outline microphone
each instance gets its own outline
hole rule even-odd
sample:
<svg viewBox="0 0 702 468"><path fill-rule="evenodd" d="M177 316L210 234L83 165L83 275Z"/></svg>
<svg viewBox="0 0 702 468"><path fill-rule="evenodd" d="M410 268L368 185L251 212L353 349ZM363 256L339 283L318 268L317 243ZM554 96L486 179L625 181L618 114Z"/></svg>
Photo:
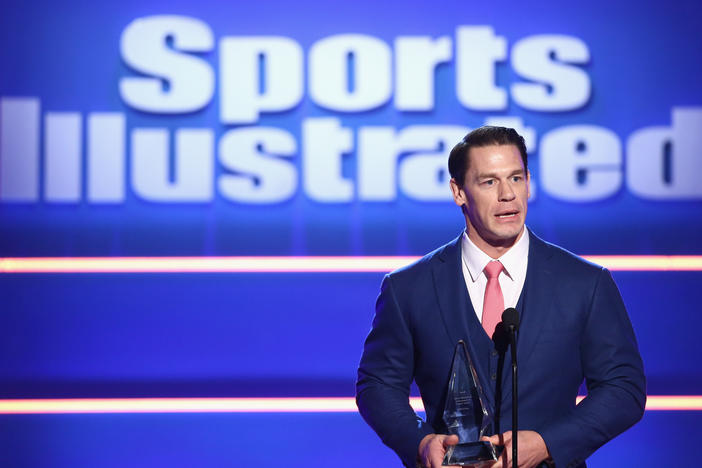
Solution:
<svg viewBox="0 0 702 468"><path fill-rule="evenodd" d="M514 331L515 333L518 329L519 325L519 316L518 311L514 308L507 308L502 315L502 321L504 325L510 332Z"/></svg>
<svg viewBox="0 0 702 468"><path fill-rule="evenodd" d="M504 327L509 333L509 341L511 349L512 367L512 468L518 468L518 443L517 439L518 425L518 410L517 375L516 337L514 336L519 327L519 316L518 311L514 308L507 308L502 315L502 322Z"/></svg>

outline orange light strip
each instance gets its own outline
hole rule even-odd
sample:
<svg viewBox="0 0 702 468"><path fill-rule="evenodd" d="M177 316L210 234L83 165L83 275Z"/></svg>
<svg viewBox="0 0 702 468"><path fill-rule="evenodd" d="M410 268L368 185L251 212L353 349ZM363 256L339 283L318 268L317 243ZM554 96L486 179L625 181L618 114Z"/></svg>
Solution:
<svg viewBox="0 0 702 468"><path fill-rule="evenodd" d="M50 257L0 258L0 273L304 273L337 272L347 273L360 272L388 272L413 262L419 258L414 256L312 256L306 257L284 256L245 256L243 257ZM676 256L600 256L584 256L588 260L616 271L702 271L702 255Z"/></svg>
<svg viewBox="0 0 702 468"><path fill-rule="evenodd" d="M613 255L590 255L583 257L591 262L604 266L613 271L702 271L702 255L673 255L669 256L661 255L635 256Z"/></svg>
<svg viewBox="0 0 702 468"><path fill-rule="evenodd" d="M87 413L324 413L329 412L338 413L357 412L354 397L338 397L336 398L140 398L118 399L20 399L0 400L0 414L64 414ZM702 411L702 395L690 395L686 396L648 396L646 411ZM411 397L410 404L415 411L424 412L421 397ZM577 397L579 402L584 397Z"/></svg>
<svg viewBox="0 0 702 468"><path fill-rule="evenodd" d="M0 258L0 272L9 273L228 273L237 273L348 272L387 272L408 264L419 257L383 256L334 257L330 256L296 257L291 256L264 256L260 257L72 257Z"/></svg>
<svg viewBox="0 0 702 468"><path fill-rule="evenodd" d="M35 414L58 413L220 413L275 413L298 412L303 413L314 412L352 412L357 411L354 398L340 397L338 398L135 398L113 399L46 399L0 400L0 414Z"/></svg>

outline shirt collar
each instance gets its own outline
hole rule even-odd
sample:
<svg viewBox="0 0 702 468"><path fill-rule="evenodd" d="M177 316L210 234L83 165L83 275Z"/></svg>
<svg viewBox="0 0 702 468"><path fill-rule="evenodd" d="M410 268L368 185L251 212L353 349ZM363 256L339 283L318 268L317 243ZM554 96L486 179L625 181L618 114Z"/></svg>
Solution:
<svg viewBox="0 0 702 468"><path fill-rule="evenodd" d="M467 231L464 231L461 242L462 248L462 259L469 272L472 281L475 282L483 271L487 264L494 259L481 250L469 239ZM519 265L524 265L528 258L529 242L529 234L526 226L520 237L517 241L507 252L497 259L501 262L509 278L514 280L514 275L518 270Z"/></svg>

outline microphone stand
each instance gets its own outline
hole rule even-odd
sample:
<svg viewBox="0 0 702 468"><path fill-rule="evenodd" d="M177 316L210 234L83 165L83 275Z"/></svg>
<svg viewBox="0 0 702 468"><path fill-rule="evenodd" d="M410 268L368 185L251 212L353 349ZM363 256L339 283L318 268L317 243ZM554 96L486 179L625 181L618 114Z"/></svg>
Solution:
<svg viewBox="0 0 702 468"><path fill-rule="evenodd" d="M517 459L518 449L517 435L518 431L518 414L517 365L515 326L511 323L509 327L510 349L511 347L512 370L512 468L518 468L518 463Z"/></svg>

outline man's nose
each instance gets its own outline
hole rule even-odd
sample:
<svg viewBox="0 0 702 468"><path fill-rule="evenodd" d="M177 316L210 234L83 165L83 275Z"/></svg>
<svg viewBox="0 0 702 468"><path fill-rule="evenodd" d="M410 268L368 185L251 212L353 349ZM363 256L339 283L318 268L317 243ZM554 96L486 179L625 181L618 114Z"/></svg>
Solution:
<svg viewBox="0 0 702 468"><path fill-rule="evenodd" d="M510 201L516 198L515 193L511 185L508 181L506 181L500 184L500 188L498 196L500 201Z"/></svg>

